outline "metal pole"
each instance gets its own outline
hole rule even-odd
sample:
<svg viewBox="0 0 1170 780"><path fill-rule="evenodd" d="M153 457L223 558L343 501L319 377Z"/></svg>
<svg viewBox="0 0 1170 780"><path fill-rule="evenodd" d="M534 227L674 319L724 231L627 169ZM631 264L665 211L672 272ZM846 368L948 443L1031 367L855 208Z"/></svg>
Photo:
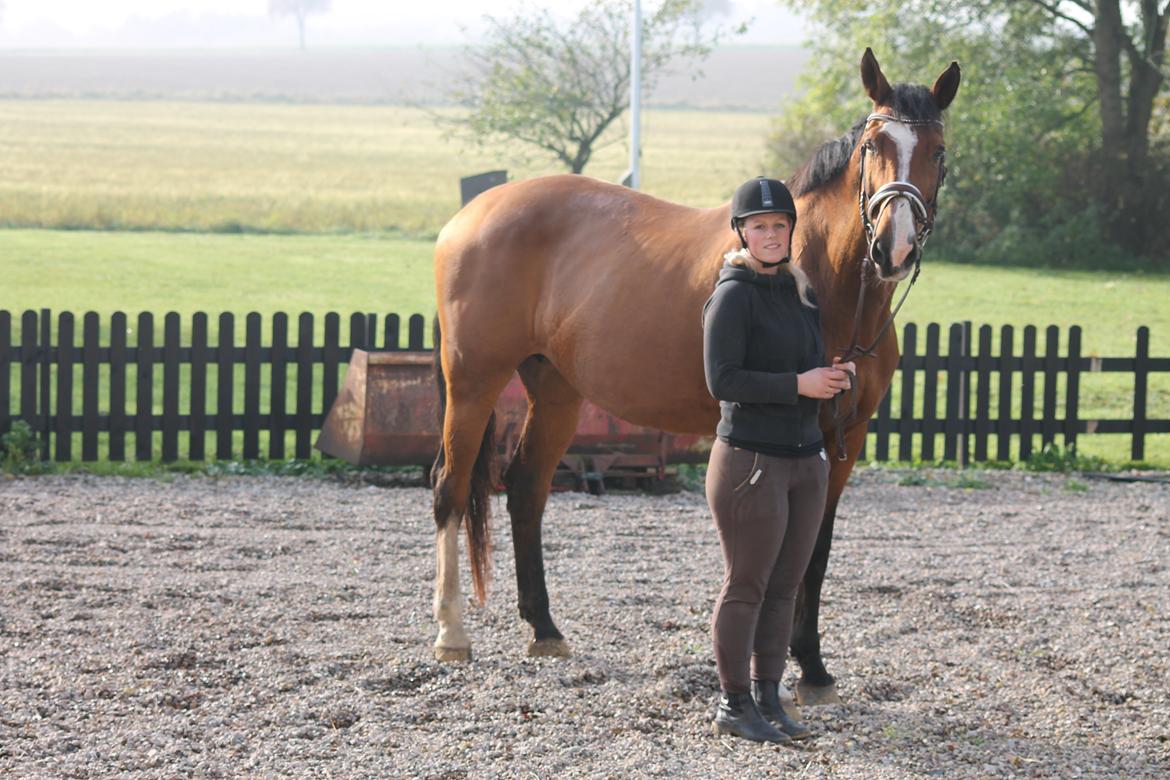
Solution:
<svg viewBox="0 0 1170 780"><path fill-rule="evenodd" d="M640 0L634 0L630 79L630 90L631 98L630 173L629 186L634 189L640 189L640 126L641 92L641 19Z"/></svg>

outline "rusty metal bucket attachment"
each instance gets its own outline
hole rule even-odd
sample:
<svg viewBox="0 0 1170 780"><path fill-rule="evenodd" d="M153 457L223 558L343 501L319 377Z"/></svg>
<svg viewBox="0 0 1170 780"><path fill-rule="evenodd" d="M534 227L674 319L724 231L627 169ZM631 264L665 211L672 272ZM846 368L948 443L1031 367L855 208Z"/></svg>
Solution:
<svg viewBox="0 0 1170 780"><path fill-rule="evenodd" d="M407 352L371 352L355 349L341 390L327 416L315 445L322 452L356 465L428 465L434 460L440 430L437 418L438 407L431 355Z"/></svg>

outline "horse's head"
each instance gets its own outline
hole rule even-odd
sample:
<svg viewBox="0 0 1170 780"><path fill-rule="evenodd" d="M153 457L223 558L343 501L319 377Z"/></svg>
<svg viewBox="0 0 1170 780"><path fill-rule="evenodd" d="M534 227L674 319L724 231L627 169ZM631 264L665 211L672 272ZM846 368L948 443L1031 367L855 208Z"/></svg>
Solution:
<svg viewBox="0 0 1170 780"><path fill-rule="evenodd" d="M882 280L896 282L906 277L920 263L923 244L933 227L938 194L945 175L944 129L941 114L952 102L960 83L960 68L954 61L938 78L932 88L906 84L890 85L871 50L867 49L861 61L861 79L873 105L853 153L859 177L861 218L866 230L867 256Z"/></svg>

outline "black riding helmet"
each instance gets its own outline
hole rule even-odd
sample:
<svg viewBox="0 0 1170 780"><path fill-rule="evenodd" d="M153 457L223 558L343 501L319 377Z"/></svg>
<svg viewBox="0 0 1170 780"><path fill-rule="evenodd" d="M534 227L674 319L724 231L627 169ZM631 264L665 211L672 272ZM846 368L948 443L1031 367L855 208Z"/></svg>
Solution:
<svg viewBox="0 0 1170 780"><path fill-rule="evenodd" d="M786 213L791 217L793 229L795 227L797 216L794 200L787 186L780 180L761 176L750 180L739 186L733 196L731 206L731 227L739 235L743 248L747 246L741 230L741 222L744 218L761 213Z"/></svg>

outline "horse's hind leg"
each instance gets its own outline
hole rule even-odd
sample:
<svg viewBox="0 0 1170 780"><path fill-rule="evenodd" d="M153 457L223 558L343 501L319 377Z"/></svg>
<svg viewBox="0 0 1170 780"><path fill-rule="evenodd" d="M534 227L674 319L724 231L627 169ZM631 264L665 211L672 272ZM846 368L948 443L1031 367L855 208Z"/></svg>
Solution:
<svg viewBox="0 0 1170 780"><path fill-rule="evenodd" d="M542 517L555 471L575 432L582 398L543 356L531 356L520 366L519 371L529 396L529 406L524 428L515 454L505 474L508 510L511 516L520 614L533 627L533 638L528 647L528 655L569 656L569 647L551 617L542 556L541 533Z"/></svg>
<svg viewBox="0 0 1170 780"><path fill-rule="evenodd" d="M436 577L434 599L434 616L440 628L433 649L439 661L470 660L471 644L465 631L462 618L463 598L460 585L458 532L465 515L469 524L478 521L467 513L483 513L478 522L486 535L486 495L473 504L473 477L482 482L483 474L475 476L476 465L494 446L489 427L496 400L513 373L510 369L487 373L459 374L447 378L446 398L440 456L432 472L434 488L434 512L436 524ZM485 540L484 556L491 556ZM471 555L474 561L477 552L472 548Z"/></svg>

